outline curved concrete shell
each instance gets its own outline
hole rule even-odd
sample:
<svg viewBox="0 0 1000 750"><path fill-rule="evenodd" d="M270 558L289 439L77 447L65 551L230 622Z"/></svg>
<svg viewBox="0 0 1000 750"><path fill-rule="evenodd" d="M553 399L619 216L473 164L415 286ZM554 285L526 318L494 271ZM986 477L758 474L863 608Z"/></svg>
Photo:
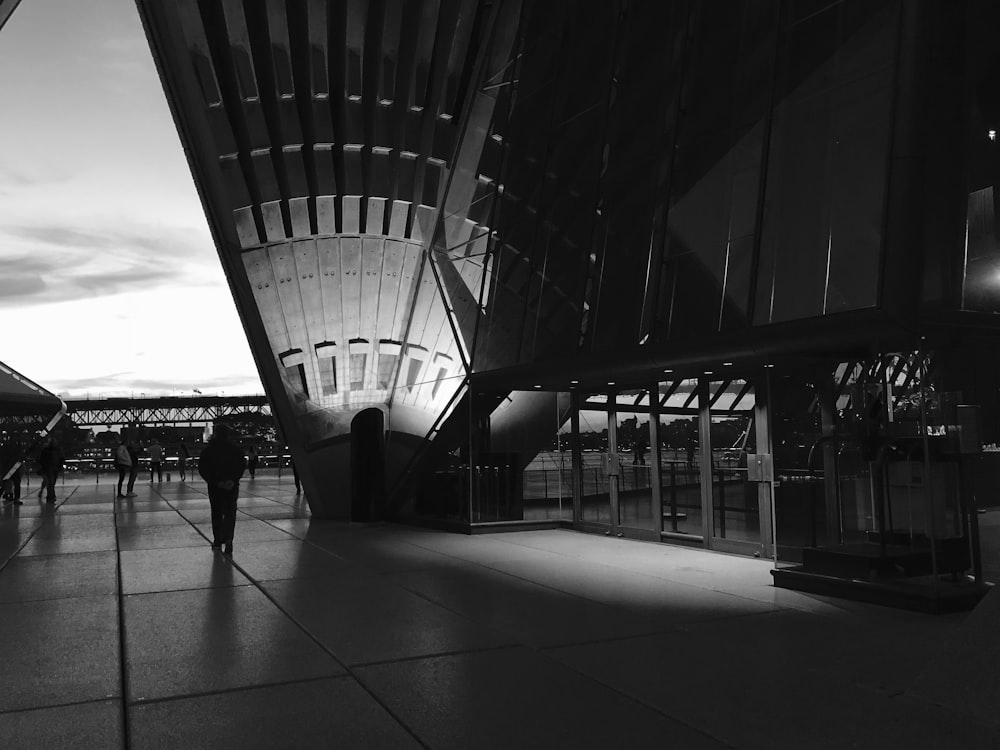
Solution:
<svg viewBox="0 0 1000 750"><path fill-rule="evenodd" d="M498 185L483 165L498 162L502 135L493 128L499 92L510 78L518 2L298 2L179 1L138 3L232 289L275 413L299 462L312 510L318 516L345 518L351 516L352 468L362 453L380 450L377 441L355 440L352 460L352 422L363 410L379 410L385 430L385 481L391 486L419 446L449 412L466 384L474 330L479 318L491 209Z"/></svg>

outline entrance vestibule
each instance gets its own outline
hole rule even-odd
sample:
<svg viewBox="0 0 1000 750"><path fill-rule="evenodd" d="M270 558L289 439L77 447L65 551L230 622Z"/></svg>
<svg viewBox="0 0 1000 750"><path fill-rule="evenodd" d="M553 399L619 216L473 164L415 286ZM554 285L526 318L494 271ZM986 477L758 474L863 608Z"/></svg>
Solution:
<svg viewBox="0 0 1000 750"><path fill-rule="evenodd" d="M771 477L758 469L769 462L769 440L766 402L750 379L705 376L657 383L655 388L624 389L572 396L575 419L571 421L569 438L581 497L572 523L578 530L653 541L673 541L744 554L771 555Z"/></svg>

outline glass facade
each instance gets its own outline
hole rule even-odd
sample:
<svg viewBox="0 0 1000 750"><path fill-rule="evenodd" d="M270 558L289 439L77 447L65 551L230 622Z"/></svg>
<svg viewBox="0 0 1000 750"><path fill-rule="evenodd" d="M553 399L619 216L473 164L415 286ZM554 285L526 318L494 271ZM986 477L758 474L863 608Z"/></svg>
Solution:
<svg viewBox="0 0 1000 750"><path fill-rule="evenodd" d="M609 3L509 2L269 4L179 0L174 5L140 2L235 294L277 415L298 459L315 515L346 518L362 507L461 526L568 523L589 531L805 561L806 551L845 545L904 546L946 560L970 534L965 468L948 437L972 404L997 412L993 391L958 374L982 370L948 361L947 338L970 316L987 332L999 307L994 153L1000 106L991 74L976 72L973 103L962 73L991 70L990 10L973 4L967 17L936 4L881 0L736 0L723 11L709 2ZM959 158L940 143L971 143ZM359 481L356 473L381 473L382 482Z"/></svg>

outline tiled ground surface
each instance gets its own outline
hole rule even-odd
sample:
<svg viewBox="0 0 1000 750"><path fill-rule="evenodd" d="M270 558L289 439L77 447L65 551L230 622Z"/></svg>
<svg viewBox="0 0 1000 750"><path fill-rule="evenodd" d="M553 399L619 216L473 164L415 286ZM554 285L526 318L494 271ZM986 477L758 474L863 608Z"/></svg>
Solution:
<svg viewBox="0 0 1000 750"><path fill-rule="evenodd" d="M66 484L54 509L29 494L25 505L0 512L0 748L277 748L281 747L436 748L1000 748L999 594L990 594L972 615L928 616L773 589L767 562L556 530L470 537L389 525L358 527L312 521L288 479L260 478L244 484L233 560L209 550L208 503L202 482L139 484L136 499L115 501L110 484ZM981 517L989 575L1000 573L1000 510Z"/></svg>

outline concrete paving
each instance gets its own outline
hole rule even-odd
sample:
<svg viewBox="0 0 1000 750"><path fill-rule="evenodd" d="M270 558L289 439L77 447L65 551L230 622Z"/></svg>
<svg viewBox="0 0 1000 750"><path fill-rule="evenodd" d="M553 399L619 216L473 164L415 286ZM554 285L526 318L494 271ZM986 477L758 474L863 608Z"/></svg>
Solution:
<svg viewBox="0 0 1000 750"><path fill-rule="evenodd" d="M419 748L775 748L1000 747L995 635L1000 602L992 592L972 615L926 615L774 589L766 561L556 530L471 537L387 524L350 525L313 521L288 477L259 477L243 483L233 558L210 549L208 503L203 482L138 483L136 498L115 499L111 483L66 482L54 508L27 494L24 505L0 510L0 746L4 748ZM1000 530L1000 512L983 519L985 528Z"/></svg>

